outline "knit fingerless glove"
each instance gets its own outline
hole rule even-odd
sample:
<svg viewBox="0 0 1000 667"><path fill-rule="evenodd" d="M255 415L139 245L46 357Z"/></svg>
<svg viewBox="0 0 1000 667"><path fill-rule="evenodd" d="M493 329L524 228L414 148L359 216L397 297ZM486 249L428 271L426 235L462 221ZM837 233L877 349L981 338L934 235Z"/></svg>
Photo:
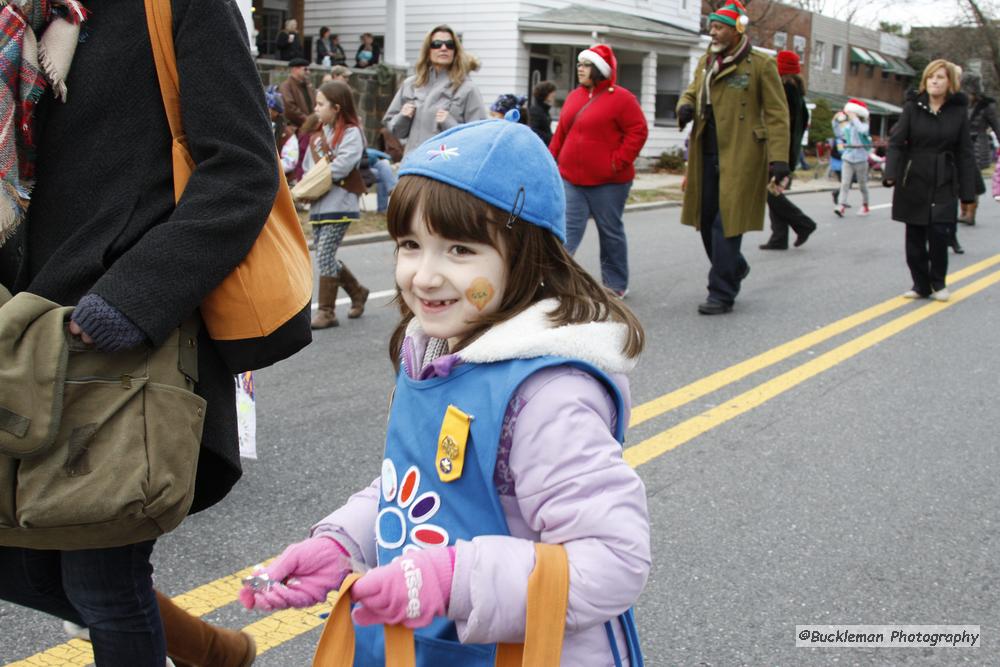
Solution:
<svg viewBox="0 0 1000 667"><path fill-rule="evenodd" d="M88 335L94 340L94 345L97 350L105 352L113 352L122 351L137 347L145 341L146 336L128 317L97 294L91 293L81 299L72 314L71 319Z"/></svg>

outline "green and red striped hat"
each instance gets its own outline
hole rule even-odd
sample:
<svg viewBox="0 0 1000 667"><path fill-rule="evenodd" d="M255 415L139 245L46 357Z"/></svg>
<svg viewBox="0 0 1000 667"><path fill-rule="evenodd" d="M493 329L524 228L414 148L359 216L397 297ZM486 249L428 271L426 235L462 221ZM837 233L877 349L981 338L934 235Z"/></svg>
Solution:
<svg viewBox="0 0 1000 667"><path fill-rule="evenodd" d="M716 21L735 27L739 33L743 33L749 21L744 5L738 0L727 0L725 4L714 12L710 14L708 18L709 22Z"/></svg>

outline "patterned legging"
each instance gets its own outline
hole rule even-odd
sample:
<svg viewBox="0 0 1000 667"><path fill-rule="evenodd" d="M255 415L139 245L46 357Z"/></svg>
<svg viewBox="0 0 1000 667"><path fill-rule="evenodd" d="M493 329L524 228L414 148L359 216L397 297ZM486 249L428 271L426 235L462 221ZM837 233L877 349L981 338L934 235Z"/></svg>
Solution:
<svg viewBox="0 0 1000 667"><path fill-rule="evenodd" d="M324 277L338 277L341 265L336 256L350 222L338 222L336 223L313 224L313 235L315 243L316 256L320 275Z"/></svg>

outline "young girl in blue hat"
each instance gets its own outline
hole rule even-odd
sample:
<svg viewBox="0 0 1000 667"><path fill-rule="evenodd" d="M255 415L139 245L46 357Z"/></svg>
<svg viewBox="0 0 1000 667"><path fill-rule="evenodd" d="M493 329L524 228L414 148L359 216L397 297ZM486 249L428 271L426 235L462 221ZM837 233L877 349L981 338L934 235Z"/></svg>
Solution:
<svg viewBox="0 0 1000 667"><path fill-rule="evenodd" d="M627 373L643 347L643 330L632 313L584 271L565 251L564 193L556 163L529 127L500 119L466 124L440 134L407 155L388 212L388 230L397 244L395 273L401 319L390 340L390 357L398 372L380 477L311 529L311 537L289 547L240 592L244 606L268 610L321 603L358 563L373 567L351 588L357 636L355 665L382 665L382 624L401 624L416 629L418 665L492 665L496 642L523 642L528 578L534 566L534 542L564 545L570 564L570 588L562 664L575 666L642 665L631 608L644 587L650 566L649 523L643 483L621 454L630 408Z"/></svg>

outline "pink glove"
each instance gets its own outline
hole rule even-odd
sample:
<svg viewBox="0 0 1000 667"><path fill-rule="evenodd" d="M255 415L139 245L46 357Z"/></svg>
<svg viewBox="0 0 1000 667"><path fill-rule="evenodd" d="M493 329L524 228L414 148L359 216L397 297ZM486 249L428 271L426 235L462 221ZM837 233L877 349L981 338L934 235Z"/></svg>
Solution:
<svg viewBox="0 0 1000 667"><path fill-rule="evenodd" d="M339 588L344 579L352 570L348 552L332 537L318 536L291 545L267 567L256 569L253 577L248 577L239 594L239 600L248 610L256 608L269 611L293 607L304 607L323 602L331 591Z"/></svg>
<svg viewBox="0 0 1000 667"><path fill-rule="evenodd" d="M449 601L454 569L455 547L435 547L404 554L388 565L375 568L359 579L351 589L352 600L362 604L351 612L353 620L360 625L383 624L395 625L400 623L409 628L419 628L428 625L434 617L446 614Z"/></svg>

